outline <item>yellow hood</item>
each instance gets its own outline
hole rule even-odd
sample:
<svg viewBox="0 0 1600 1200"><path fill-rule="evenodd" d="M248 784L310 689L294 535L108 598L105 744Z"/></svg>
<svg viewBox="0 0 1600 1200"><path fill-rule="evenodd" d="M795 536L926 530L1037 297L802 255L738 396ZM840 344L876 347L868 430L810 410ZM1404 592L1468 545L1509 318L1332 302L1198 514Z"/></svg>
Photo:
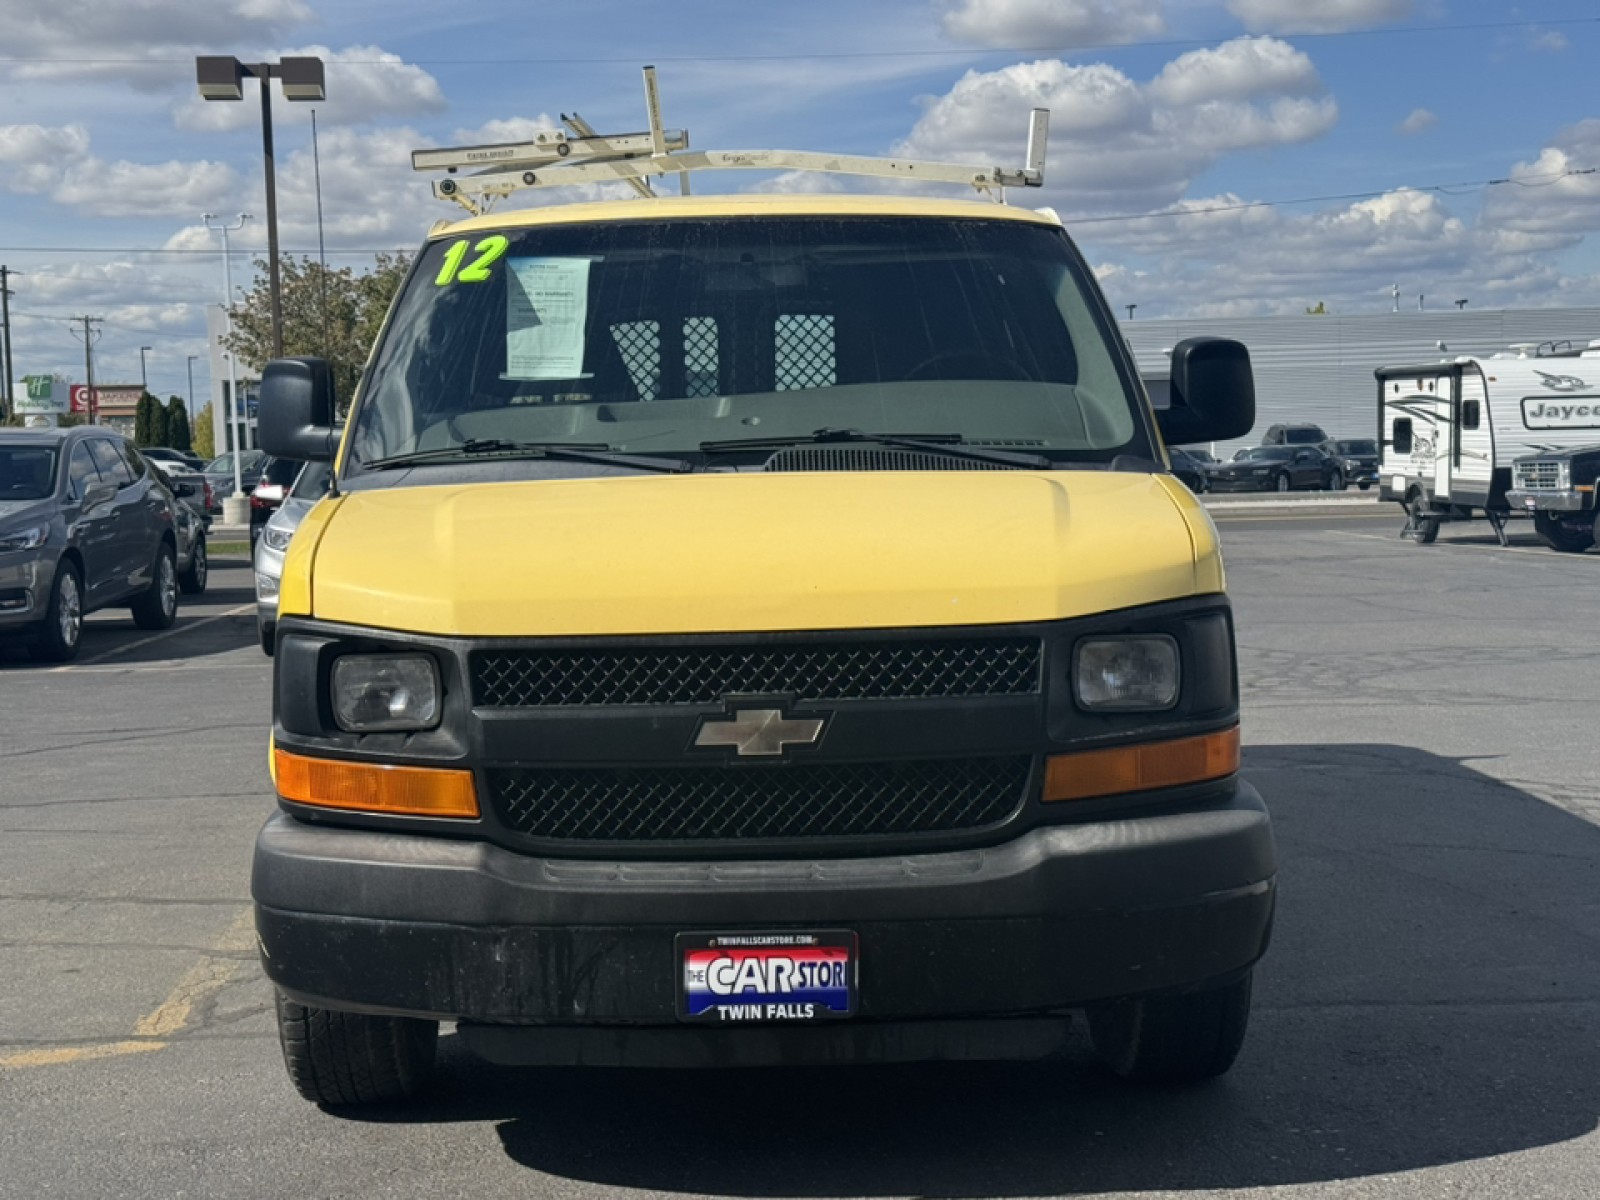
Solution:
<svg viewBox="0 0 1600 1200"><path fill-rule="evenodd" d="M1220 561L1211 522L1187 491L1167 477L1128 472L983 472L660 475L400 488L354 492L316 508L294 541L285 574L281 611L371 627L447 635L552 636L964 625L1051 620L1222 590Z"/></svg>

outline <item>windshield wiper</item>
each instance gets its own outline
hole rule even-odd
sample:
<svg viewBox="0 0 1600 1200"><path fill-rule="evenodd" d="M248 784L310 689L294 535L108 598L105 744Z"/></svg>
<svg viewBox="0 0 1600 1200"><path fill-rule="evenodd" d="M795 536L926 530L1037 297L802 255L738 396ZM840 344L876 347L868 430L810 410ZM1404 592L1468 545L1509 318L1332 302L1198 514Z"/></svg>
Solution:
<svg viewBox="0 0 1600 1200"><path fill-rule="evenodd" d="M777 436L702 442L699 447L702 452L710 454L748 450L777 449L806 444L851 443L869 442L892 447L918 450L958 458L1030 469L1049 469L1053 464L1044 456L983 449L967 446L960 434L929 434L907 435L870 433L848 428L822 428L808 435Z"/></svg>
<svg viewBox="0 0 1600 1200"><path fill-rule="evenodd" d="M682 459L636 455L614 452L604 443L521 442L494 438L474 438L452 446L385 457L361 464L367 469L380 470L477 457L525 458L588 462L669 473L687 473L695 470L694 464Z"/></svg>

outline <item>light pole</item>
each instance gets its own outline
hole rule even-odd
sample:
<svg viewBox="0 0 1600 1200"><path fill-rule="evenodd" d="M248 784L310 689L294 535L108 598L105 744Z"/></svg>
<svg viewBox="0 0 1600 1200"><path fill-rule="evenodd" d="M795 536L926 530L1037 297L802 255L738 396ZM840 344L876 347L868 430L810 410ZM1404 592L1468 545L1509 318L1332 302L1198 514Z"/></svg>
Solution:
<svg viewBox="0 0 1600 1200"><path fill-rule="evenodd" d="M241 441L237 416L237 384L234 355L230 347L227 351L229 367L229 381L227 401L234 479L234 493L224 501L224 522L235 525L247 523L249 515L248 502L242 490ZM216 229L222 233L225 287L224 315L227 335L230 339L233 331L231 312L232 289L231 278L231 258L229 248L229 233L242 228L251 215L241 212L234 224L219 223L213 226L214 214L206 213L201 218L207 230Z"/></svg>
<svg viewBox="0 0 1600 1200"><path fill-rule="evenodd" d="M199 356L187 356L188 385L187 414L191 427L194 419L194 401L193 364Z"/></svg>
<svg viewBox="0 0 1600 1200"><path fill-rule="evenodd" d="M231 56L199 56L196 60L196 77L201 98L210 101L243 101L243 77L252 76L260 81L264 160L269 282L271 309L273 358L283 356L282 308L281 304L270 80L279 78L286 100L316 103L325 99L325 73L323 61L315 56L286 57L278 63L246 64Z"/></svg>
<svg viewBox="0 0 1600 1200"><path fill-rule="evenodd" d="M146 354L153 351L152 347L144 346L140 346L141 370L141 383L143 391L148 392L148 387L146 361Z"/></svg>

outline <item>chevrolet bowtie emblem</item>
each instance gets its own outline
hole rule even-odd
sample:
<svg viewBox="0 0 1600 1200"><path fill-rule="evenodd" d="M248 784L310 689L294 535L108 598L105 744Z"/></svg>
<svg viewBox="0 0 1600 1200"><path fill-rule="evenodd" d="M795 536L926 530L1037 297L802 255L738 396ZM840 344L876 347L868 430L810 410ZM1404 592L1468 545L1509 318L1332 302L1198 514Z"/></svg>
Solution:
<svg viewBox="0 0 1600 1200"><path fill-rule="evenodd" d="M728 718L706 720L697 732L693 745L697 747L733 747L738 756L781 756L786 746L793 745L813 745L820 739L825 723L823 718L785 718L779 709L762 708L737 710Z"/></svg>

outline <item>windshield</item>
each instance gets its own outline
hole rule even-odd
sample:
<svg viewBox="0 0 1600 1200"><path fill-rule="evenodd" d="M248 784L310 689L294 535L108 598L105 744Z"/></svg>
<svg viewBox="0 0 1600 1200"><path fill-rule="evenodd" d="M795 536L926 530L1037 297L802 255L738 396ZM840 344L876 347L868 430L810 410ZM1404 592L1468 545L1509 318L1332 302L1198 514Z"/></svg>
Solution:
<svg viewBox="0 0 1600 1200"><path fill-rule="evenodd" d="M956 435L971 444L1023 449L1068 460L1105 462L1120 454L1151 455L1149 442L1097 291L1069 241L1058 228L1011 221L789 217L646 221L545 227L438 241L427 248L407 284L365 387L350 446L357 464L491 440L565 445L703 461L702 442L805 436L824 427L905 435Z"/></svg>
<svg viewBox="0 0 1600 1200"><path fill-rule="evenodd" d="M0 501L13 501L43 499L51 495L54 490L56 451L53 447L8 445L0 444Z"/></svg>
<svg viewBox="0 0 1600 1200"><path fill-rule="evenodd" d="M307 500L317 500L327 492L331 475L331 465L323 462L313 462L305 464L296 477L290 494L296 499Z"/></svg>
<svg viewBox="0 0 1600 1200"><path fill-rule="evenodd" d="M1238 452L1235 457L1235 461L1274 460L1288 459L1296 452L1287 447L1279 446L1246 448Z"/></svg>
<svg viewBox="0 0 1600 1200"><path fill-rule="evenodd" d="M1284 430L1283 437L1284 442L1288 444L1314 444L1325 440L1325 435L1322 430L1316 427L1289 427Z"/></svg>
<svg viewBox="0 0 1600 1200"><path fill-rule="evenodd" d="M1359 439L1357 440L1343 440L1336 443L1337 451L1342 454L1353 455L1375 455L1377 452L1375 440Z"/></svg>

